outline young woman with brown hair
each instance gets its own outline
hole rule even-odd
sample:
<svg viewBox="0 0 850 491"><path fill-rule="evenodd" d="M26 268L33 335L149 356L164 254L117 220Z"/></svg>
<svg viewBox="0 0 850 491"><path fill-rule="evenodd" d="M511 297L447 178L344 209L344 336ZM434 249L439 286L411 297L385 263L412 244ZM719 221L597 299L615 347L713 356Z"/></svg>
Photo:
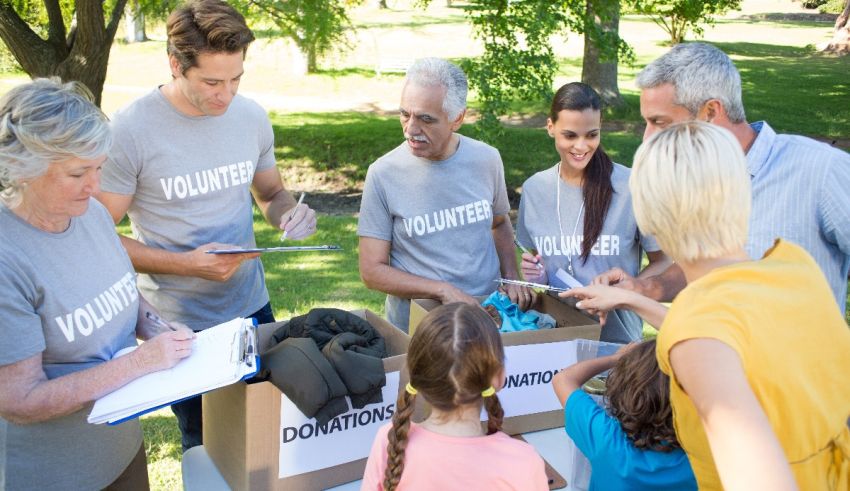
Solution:
<svg viewBox="0 0 850 491"><path fill-rule="evenodd" d="M392 423L380 429L369 456L361 489L390 491L397 489L456 489L547 490L548 486L542 459L529 444L511 438L500 430L503 413L496 391L504 384L504 352L498 330L492 319L479 307L454 302L434 309L420 324L410 342L407 358L410 381L399 397ZM411 422L416 398L419 393L432 408L429 417L419 425ZM485 433L480 420L482 406L486 408L488 419Z"/></svg>
<svg viewBox="0 0 850 491"><path fill-rule="evenodd" d="M697 485L686 454L680 447L674 430L669 395L669 378L661 372L655 357L655 341L651 340L638 344L628 345L613 355L582 361L560 371L553 377L552 385L561 403L565 408L565 429L578 448L590 460L592 471L589 490L621 489L696 490ZM611 368L606 385L607 412L580 388L591 377Z"/></svg>
<svg viewBox="0 0 850 491"><path fill-rule="evenodd" d="M589 285L597 275L616 267L636 277L640 268L641 252L646 251L650 263L640 276L661 272L668 262L653 238L641 233L634 218L628 184L630 169L613 162L601 146L601 101L597 93L588 85L576 82L563 85L553 98L547 123L548 134L552 137L560 159L556 164L531 176L523 185L517 225L517 240L523 246L537 251L537 255L523 254L522 271L526 280L563 287L577 286L564 281L557 273L560 268L583 285ZM601 340L623 343L641 339L642 321L634 312L616 309L603 318Z"/></svg>

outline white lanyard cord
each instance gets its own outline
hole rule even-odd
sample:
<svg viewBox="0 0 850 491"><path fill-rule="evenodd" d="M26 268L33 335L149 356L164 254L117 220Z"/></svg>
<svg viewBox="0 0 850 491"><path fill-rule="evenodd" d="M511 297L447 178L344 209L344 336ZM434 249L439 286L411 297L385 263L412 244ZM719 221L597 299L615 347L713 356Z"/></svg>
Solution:
<svg viewBox="0 0 850 491"><path fill-rule="evenodd" d="M559 162L557 166L556 193L556 206L559 229L561 240L564 241L564 234L562 226L560 199L560 191L561 177L560 173L561 163ZM567 245L566 249L562 247L568 258L568 272L570 275L574 275L570 242L569 240L566 244L562 241L562 245ZM581 219L584 208L584 203L582 198L582 203L573 229L572 236L574 239L578 225Z"/></svg>

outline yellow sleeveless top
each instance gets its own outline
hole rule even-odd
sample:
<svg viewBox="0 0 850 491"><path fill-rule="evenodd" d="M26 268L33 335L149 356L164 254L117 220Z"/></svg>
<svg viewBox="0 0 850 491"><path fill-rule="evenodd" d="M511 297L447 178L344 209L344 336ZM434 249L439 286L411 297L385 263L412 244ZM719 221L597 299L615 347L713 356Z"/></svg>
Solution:
<svg viewBox="0 0 850 491"><path fill-rule="evenodd" d="M672 347L682 341L695 338L711 338L722 342L737 352L750 385L781 444L800 488L806 490L850 490L850 431L847 426L850 413L850 332L824 276L812 258L799 246L779 240L762 260L745 262L718 268L691 284L676 297L664 321L657 340L657 358L662 371L670 376L670 391L677 437L688 455L701 490L723 489L695 406L681 388L671 368L669 354Z"/></svg>

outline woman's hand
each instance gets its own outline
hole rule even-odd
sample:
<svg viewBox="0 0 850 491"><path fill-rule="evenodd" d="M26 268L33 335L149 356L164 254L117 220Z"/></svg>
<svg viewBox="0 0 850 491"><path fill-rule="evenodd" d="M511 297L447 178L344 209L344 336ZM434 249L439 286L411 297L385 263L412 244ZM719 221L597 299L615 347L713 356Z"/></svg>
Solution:
<svg viewBox="0 0 850 491"><path fill-rule="evenodd" d="M573 288L565 292L559 293L559 296L563 298L575 298L579 300L576 304L577 308L584 310L589 314L599 316L600 324L604 326L608 311L621 307L633 293L622 289L604 285L596 284L587 287Z"/></svg>
<svg viewBox="0 0 850 491"><path fill-rule="evenodd" d="M172 323L176 330L161 333L142 343L131 355L144 373L148 373L170 368L177 364L180 360L189 356L192 351L192 345L195 335L189 328L182 324Z"/></svg>
<svg viewBox="0 0 850 491"><path fill-rule="evenodd" d="M528 253L523 253L522 256L521 269L523 277L526 281L544 284L548 284L548 277L540 255L534 256Z"/></svg>

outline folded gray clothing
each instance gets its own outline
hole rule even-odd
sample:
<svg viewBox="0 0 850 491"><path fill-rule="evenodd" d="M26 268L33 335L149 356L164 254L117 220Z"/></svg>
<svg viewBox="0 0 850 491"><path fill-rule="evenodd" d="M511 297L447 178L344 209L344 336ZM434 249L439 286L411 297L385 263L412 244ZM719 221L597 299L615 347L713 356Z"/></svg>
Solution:
<svg viewBox="0 0 850 491"><path fill-rule="evenodd" d="M308 417L315 417L320 424L325 424L337 415L348 411L348 406L345 397L347 393L345 385L331 364L321 353L312 339L306 338L288 338L266 351L260 358L265 371L269 371L269 380L293 401L297 408Z"/></svg>
<svg viewBox="0 0 850 491"><path fill-rule="evenodd" d="M382 394L381 389L386 383L382 360L374 350L368 346L368 341L354 333L343 333L333 337L325 346L322 351L344 383L347 388L354 408L361 408L368 404L382 402Z"/></svg>
<svg viewBox="0 0 850 491"><path fill-rule="evenodd" d="M270 379L307 417L315 417L321 425L348 410L347 404L344 400L339 404L338 384L328 382L331 378L327 371L333 372L343 389L342 395L350 396L354 408L361 408L367 404L382 402L382 388L386 382L382 359L387 356L384 338L367 321L349 312L337 309L312 309L308 314L296 317L285 323L272 334L273 342L284 344L294 339L302 340L296 346L301 350L295 363L278 363L276 369L270 370ZM275 352L273 347L267 353L273 353L273 357L289 356L289 351ZM262 362L266 364L268 358L264 355ZM307 372L319 370L319 375ZM306 349L307 345L312 345L313 350Z"/></svg>
<svg viewBox="0 0 850 491"><path fill-rule="evenodd" d="M281 327L277 329L273 335L273 339L278 342L289 337L308 337L314 340L320 350L337 335L343 333L354 333L363 337L366 341L363 347L367 346L374 350L374 356L382 358L387 356L384 339L366 320L356 315L344 310L332 308L316 308L303 315L295 317Z"/></svg>

